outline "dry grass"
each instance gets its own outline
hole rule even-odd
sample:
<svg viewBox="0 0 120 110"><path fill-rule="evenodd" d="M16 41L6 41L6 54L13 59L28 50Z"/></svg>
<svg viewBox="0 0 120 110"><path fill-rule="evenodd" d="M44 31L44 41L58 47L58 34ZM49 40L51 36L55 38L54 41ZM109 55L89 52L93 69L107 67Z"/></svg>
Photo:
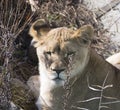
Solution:
<svg viewBox="0 0 120 110"><path fill-rule="evenodd" d="M2 0L0 3L0 38L0 65L1 69L0 73L1 75L0 92L1 92L0 97L0 109L4 109L6 110L10 109L10 103L12 96L10 85L11 77L14 71L13 72L14 59L15 48L14 43L19 34L20 34L31 21L33 19L31 19L33 15L29 12L31 11L28 12L28 6L24 1L20 0L16 1L12 0ZM24 11L22 8L20 7L24 7Z"/></svg>

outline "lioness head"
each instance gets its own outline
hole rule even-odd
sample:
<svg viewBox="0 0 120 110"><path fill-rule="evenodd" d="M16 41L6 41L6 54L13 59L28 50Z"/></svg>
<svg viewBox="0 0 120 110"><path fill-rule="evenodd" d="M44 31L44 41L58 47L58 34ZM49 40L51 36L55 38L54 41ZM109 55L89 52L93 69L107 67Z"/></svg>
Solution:
<svg viewBox="0 0 120 110"><path fill-rule="evenodd" d="M43 19L39 19L41 20L37 20L31 27L29 32L30 34L33 38L32 42L36 48L39 61L40 77L53 82L53 83L63 85L68 75L71 78L79 74L81 74L89 59L89 49L91 42L91 41L93 34L93 29L90 25L86 25L76 30L70 28L64 27L62 27L51 29L46 23Z"/></svg>

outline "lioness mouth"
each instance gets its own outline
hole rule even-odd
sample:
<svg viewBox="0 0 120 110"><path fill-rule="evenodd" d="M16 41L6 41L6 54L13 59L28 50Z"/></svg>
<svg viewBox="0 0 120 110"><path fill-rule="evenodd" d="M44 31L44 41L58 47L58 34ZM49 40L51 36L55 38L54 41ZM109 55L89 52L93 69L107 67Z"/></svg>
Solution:
<svg viewBox="0 0 120 110"><path fill-rule="evenodd" d="M56 80L54 81L59 80L64 80L62 79L58 76L59 77L57 77L52 80Z"/></svg>

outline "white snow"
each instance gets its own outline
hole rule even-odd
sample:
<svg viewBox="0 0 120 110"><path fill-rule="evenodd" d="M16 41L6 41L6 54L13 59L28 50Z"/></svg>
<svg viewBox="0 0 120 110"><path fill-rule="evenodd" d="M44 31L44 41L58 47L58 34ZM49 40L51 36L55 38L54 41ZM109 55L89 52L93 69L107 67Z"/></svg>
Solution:
<svg viewBox="0 0 120 110"><path fill-rule="evenodd" d="M109 31L105 34L110 37L112 41L118 45L120 45L120 4L118 5L113 9L112 9L110 5L111 11L107 12L104 16L101 17L101 21L103 24L104 25L104 29L106 29ZM94 12L94 11L101 10L99 9L110 3L112 0L84 0L84 4L91 10Z"/></svg>
<svg viewBox="0 0 120 110"><path fill-rule="evenodd" d="M113 0L84 0L83 2L90 10L94 11L98 10L102 7L111 2Z"/></svg>
<svg viewBox="0 0 120 110"><path fill-rule="evenodd" d="M108 33L105 33L110 36L112 41L118 43L116 44L120 45L120 4L117 6L112 10L104 15L101 19L103 24L104 24L104 28L108 30Z"/></svg>

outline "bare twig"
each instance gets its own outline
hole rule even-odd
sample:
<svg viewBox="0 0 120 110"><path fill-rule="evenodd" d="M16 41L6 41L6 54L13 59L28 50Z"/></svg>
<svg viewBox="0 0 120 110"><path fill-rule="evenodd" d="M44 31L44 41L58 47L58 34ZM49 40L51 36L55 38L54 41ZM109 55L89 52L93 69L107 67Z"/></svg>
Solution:
<svg viewBox="0 0 120 110"><path fill-rule="evenodd" d="M26 2L19 0L16 1L12 0L2 0L0 3L0 37L0 45L2 48L1 50L0 48L1 53L0 51L1 55L0 58L3 59L2 72L1 70L2 76L2 81L1 88L0 86L2 93L0 95L0 107L3 107L1 109L5 109L9 110L11 107L11 100L12 98L10 85L11 77L13 70L12 66L13 60L14 49L15 49L13 44L15 40L20 33L30 22L33 15L33 14L28 13L26 9L27 9L28 5L27 6ZM27 17L29 18L25 18L26 14L30 15ZM25 6L23 10L23 8L20 8L24 6Z"/></svg>

